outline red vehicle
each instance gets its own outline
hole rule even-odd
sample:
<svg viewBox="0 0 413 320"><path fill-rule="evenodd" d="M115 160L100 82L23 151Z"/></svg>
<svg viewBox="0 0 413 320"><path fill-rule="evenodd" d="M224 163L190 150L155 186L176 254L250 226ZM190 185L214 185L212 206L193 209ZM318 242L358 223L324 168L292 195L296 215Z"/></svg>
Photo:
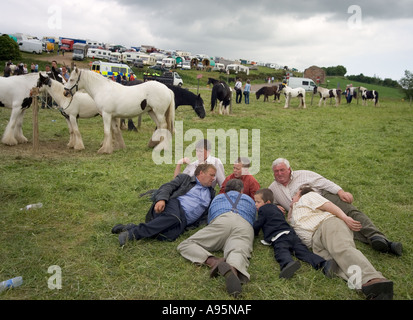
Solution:
<svg viewBox="0 0 413 320"><path fill-rule="evenodd" d="M74 40L63 39L62 38L61 43L60 49L62 50L69 51L73 51Z"/></svg>

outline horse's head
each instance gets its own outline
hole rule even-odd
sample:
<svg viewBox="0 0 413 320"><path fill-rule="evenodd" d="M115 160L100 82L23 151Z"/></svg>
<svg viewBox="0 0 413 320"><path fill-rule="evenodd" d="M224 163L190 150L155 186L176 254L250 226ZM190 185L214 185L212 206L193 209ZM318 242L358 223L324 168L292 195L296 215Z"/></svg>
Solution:
<svg viewBox="0 0 413 320"><path fill-rule="evenodd" d="M206 114L205 109L204 103L202 98L201 97L199 93L197 97L196 97L194 109L198 116L202 119L204 119Z"/></svg>
<svg viewBox="0 0 413 320"><path fill-rule="evenodd" d="M280 85L279 83L278 91L282 91L285 87L286 89L286 84L285 83L281 83Z"/></svg>
<svg viewBox="0 0 413 320"><path fill-rule="evenodd" d="M64 96L66 96L66 97L70 95L72 96L78 91L79 83L81 77L82 71L77 68L75 68L73 72L71 74L69 79L65 85L64 88Z"/></svg>
<svg viewBox="0 0 413 320"><path fill-rule="evenodd" d="M37 87L40 88L44 85L51 86L51 80L48 75L44 76L40 73L39 74L39 78L37 82Z"/></svg>

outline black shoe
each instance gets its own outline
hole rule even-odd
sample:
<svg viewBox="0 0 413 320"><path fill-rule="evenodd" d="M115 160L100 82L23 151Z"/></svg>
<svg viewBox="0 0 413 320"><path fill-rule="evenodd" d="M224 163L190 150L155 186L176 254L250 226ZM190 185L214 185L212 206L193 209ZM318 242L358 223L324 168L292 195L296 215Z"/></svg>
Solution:
<svg viewBox="0 0 413 320"><path fill-rule="evenodd" d="M371 300L392 300L393 298L393 282L389 280L382 278L378 278L376 279L372 279L362 286L362 292L366 295L366 299Z"/></svg>
<svg viewBox="0 0 413 320"><path fill-rule="evenodd" d="M326 261L322 269L323 274L328 278L333 278L336 274L339 268L335 260L331 259Z"/></svg>
<svg viewBox="0 0 413 320"><path fill-rule="evenodd" d="M113 227L111 231L114 234L118 234L129 229L135 225L131 223L126 225L120 224L118 224Z"/></svg>
<svg viewBox="0 0 413 320"><path fill-rule="evenodd" d="M301 267L301 263L297 260L289 263L282 269L279 275L279 278L283 278L288 279L292 277L297 270Z"/></svg>
<svg viewBox="0 0 413 320"><path fill-rule="evenodd" d="M395 254L397 256L402 256L403 248L401 243L399 242L389 242L389 252Z"/></svg>
<svg viewBox="0 0 413 320"><path fill-rule="evenodd" d="M121 247L125 245L128 242L129 238L129 233L128 231L124 231L120 233L118 239L119 239L119 243Z"/></svg>
<svg viewBox="0 0 413 320"><path fill-rule="evenodd" d="M387 240L382 237L378 236L375 236L371 238L371 245L374 250L384 253L387 253L389 250L389 245L387 241Z"/></svg>

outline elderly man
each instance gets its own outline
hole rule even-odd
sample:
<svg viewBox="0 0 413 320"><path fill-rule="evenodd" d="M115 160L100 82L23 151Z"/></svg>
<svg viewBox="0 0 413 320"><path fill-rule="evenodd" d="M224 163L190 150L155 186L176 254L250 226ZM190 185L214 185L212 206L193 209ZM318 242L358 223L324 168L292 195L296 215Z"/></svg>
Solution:
<svg viewBox="0 0 413 320"><path fill-rule="evenodd" d="M163 185L153 194L154 202L146 217L146 223L122 225L124 224L118 224L112 228L112 233L119 234L119 243L122 247L129 240L138 240L144 238L155 238L159 240L163 240L174 241L178 236L184 232L187 226L197 226L201 223L206 221L209 206L215 195L215 191L211 186L215 178L216 168L211 164L200 164L195 171L195 176L190 176L186 174L180 174L170 182Z"/></svg>
<svg viewBox="0 0 413 320"><path fill-rule="evenodd" d="M288 160L282 158L278 158L273 162L272 167L275 180L268 188L274 192L274 202L286 210L289 210L293 195L295 194L301 185L308 184L318 193L336 205L349 216L355 220L361 222L362 227L360 231L354 232L355 239L365 243L370 244L372 248L380 252L392 253L398 256L402 256L402 244L398 242L394 242L387 240L383 233L378 230L369 217L360 211L352 204L353 200L352 194L344 191L341 187L320 175L314 172L306 170L300 170L292 171Z"/></svg>

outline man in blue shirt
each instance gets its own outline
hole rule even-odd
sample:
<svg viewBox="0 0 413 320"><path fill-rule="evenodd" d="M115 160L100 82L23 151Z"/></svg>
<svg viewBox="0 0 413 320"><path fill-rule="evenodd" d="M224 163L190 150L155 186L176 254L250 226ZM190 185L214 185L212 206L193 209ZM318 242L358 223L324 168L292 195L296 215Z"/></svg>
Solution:
<svg viewBox="0 0 413 320"><path fill-rule="evenodd" d="M159 240L163 240L174 241L178 236L184 232L187 226L197 226L206 220L209 205L215 194L212 184L215 178L216 168L211 164L202 164L197 167L194 177L186 174L180 174L171 181L161 186L153 195L154 201L146 217L146 223L122 225L124 224L118 224L112 228L112 233L119 234L119 242L121 246L125 245L128 240L138 240L144 238L155 238Z"/></svg>
<svg viewBox="0 0 413 320"><path fill-rule="evenodd" d="M252 251L254 235L253 225L256 215L256 211L255 204L252 198L242 193L243 185L242 181L238 179L233 179L227 182L224 194L220 194L214 198L210 206L208 216L208 225L187 239L180 243L177 249L183 257L194 263L201 264L205 264L211 267L211 277L215 277L219 274L225 276L226 280L226 288L228 293L236 297L241 293L242 289L241 284L249 281L250 276L247 271ZM224 252L224 258L215 257L211 252L221 250Z"/></svg>

